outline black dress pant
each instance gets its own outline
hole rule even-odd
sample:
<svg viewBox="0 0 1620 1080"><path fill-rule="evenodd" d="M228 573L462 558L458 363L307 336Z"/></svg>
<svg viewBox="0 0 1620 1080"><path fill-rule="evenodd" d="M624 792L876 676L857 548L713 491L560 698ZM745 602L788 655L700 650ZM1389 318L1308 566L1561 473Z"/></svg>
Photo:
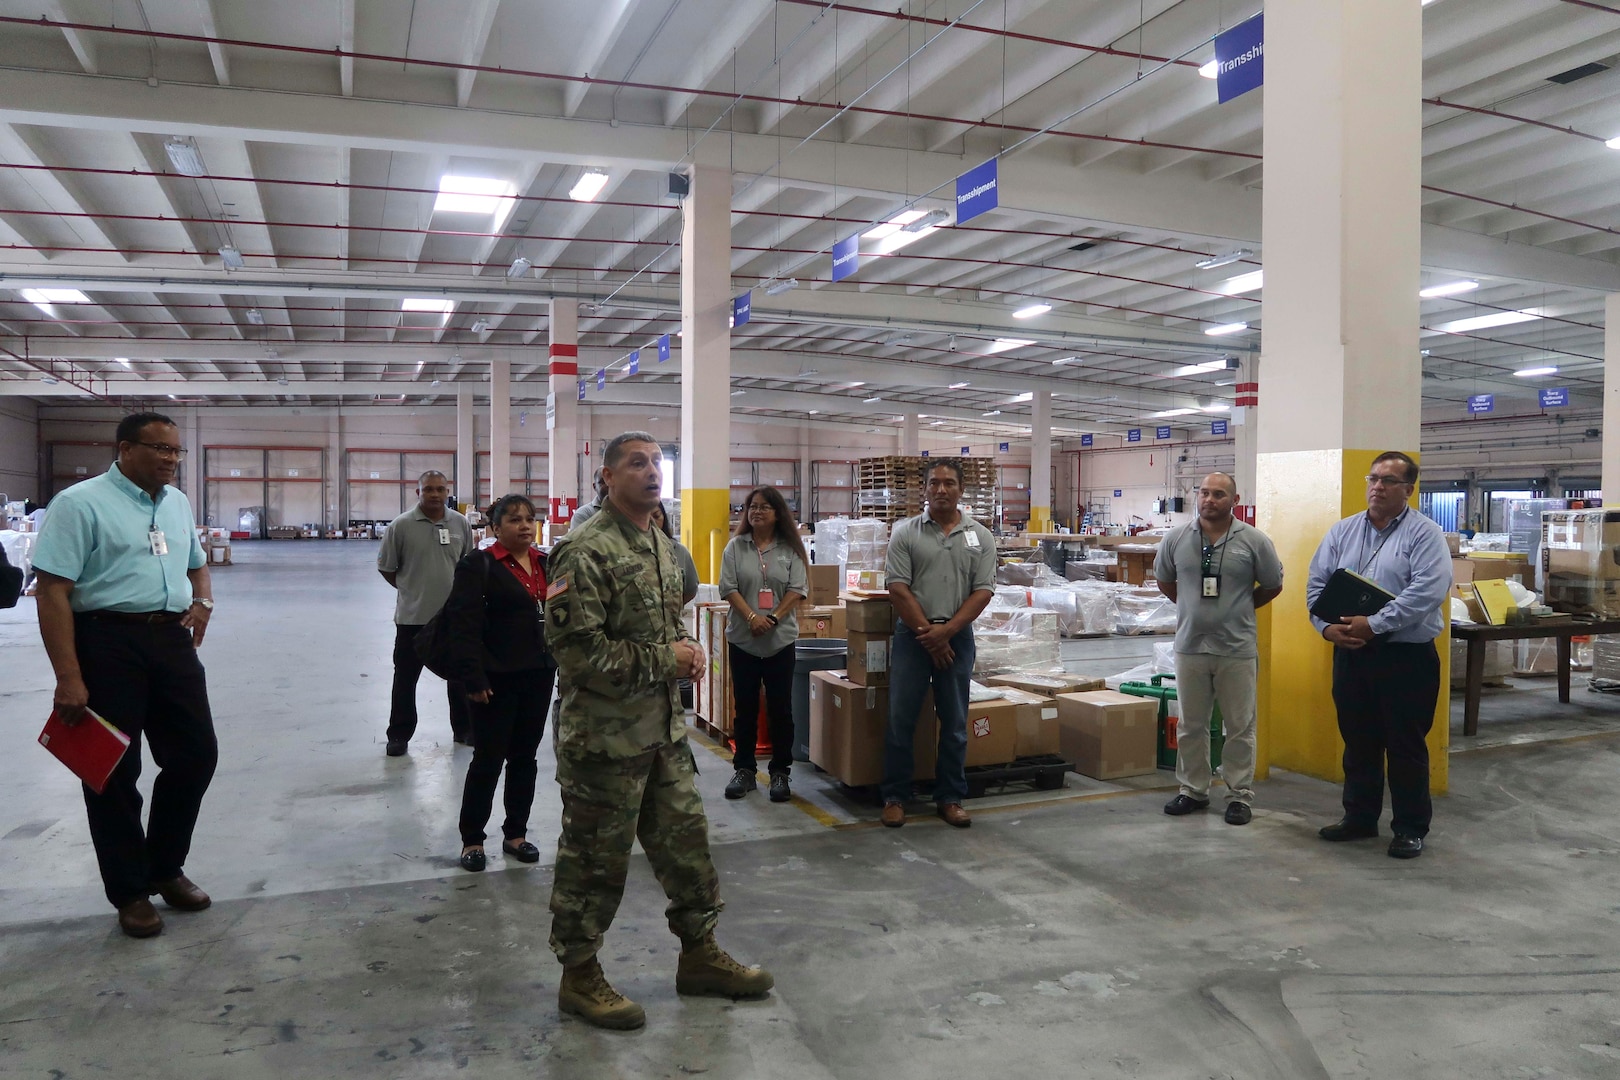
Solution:
<svg viewBox="0 0 1620 1080"><path fill-rule="evenodd" d="M416 699L417 685L423 666L414 648L415 638L422 625L396 625L396 638L393 651L393 673L390 716L386 737L388 741L408 741L414 735L418 722ZM466 740L471 729L468 697L462 684L452 679L447 684L450 723L453 737Z"/></svg>
<svg viewBox="0 0 1620 1080"><path fill-rule="evenodd" d="M1358 650L1335 649L1332 686L1340 732L1344 742L1343 765L1345 776L1343 803L1346 820L1356 825L1375 826L1381 816L1386 770L1393 814L1390 828L1398 835L1426 837L1432 817L1426 737L1432 727L1439 690L1439 659L1434 643L1396 643L1375 641Z"/></svg>
<svg viewBox="0 0 1620 1080"><path fill-rule="evenodd" d="M790 774L792 761L793 721L791 711L791 696L797 648L791 643L772 656L761 658L748 653L735 644L728 643L735 711L733 768L755 770L761 688L764 692L772 752L769 768L771 774Z"/></svg>
<svg viewBox="0 0 1620 1080"><path fill-rule="evenodd" d="M150 895L152 883L171 880L182 874L203 799L215 770L218 749L207 694L205 675L189 632L177 623L145 625L104 621L80 615L75 618L75 643L91 709L130 737L130 746L100 796L84 787L89 826L107 898L115 907ZM159 772L152 786L151 807L144 830L141 818L143 799L136 785L141 773L143 735Z"/></svg>
<svg viewBox="0 0 1620 1080"><path fill-rule="evenodd" d="M470 702L473 754L465 781L459 827L463 845L482 845L492 808L495 788L505 768L503 839L525 837L538 774L537 754L551 700L556 668L549 666L512 673L488 672L492 694L489 703Z"/></svg>

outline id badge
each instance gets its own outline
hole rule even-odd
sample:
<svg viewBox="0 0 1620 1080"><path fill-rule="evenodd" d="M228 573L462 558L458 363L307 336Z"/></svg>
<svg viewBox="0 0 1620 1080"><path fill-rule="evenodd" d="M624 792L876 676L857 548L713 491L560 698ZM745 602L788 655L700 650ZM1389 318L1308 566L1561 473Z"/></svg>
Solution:
<svg viewBox="0 0 1620 1080"><path fill-rule="evenodd" d="M971 531L964 534L964 541L967 548L976 550L981 547L980 541L977 533Z"/></svg>
<svg viewBox="0 0 1620 1080"><path fill-rule="evenodd" d="M154 528L149 531L149 543L152 554L159 556L165 556L169 553L164 531Z"/></svg>
<svg viewBox="0 0 1620 1080"><path fill-rule="evenodd" d="M438 541L441 546L449 546L450 542L450 537L447 529L438 528Z"/></svg>
<svg viewBox="0 0 1620 1080"><path fill-rule="evenodd" d="M775 607L775 597L773 591L768 588L763 588L759 590L756 606L756 610L763 611L770 610Z"/></svg>
<svg viewBox="0 0 1620 1080"><path fill-rule="evenodd" d="M1219 596L1219 576L1206 576L1202 578L1203 586L1202 596L1208 598L1215 598Z"/></svg>

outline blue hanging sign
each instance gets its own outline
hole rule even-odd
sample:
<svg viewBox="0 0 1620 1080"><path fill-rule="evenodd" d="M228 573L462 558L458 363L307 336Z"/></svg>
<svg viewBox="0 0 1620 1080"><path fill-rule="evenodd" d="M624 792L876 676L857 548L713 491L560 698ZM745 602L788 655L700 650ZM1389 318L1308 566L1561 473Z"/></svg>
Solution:
<svg viewBox="0 0 1620 1080"><path fill-rule="evenodd" d="M628 374L635 375L639 373L639 360L640 350L632 350L628 359Z"/></svg>
<svg viewBox="0 0 1620 1080"><path fill-rule="evenodd" d="M960 225L998 206L998 188L997 159L992 158L956 178L956 224Z"/></svg>
<svg viewBox="0 0 1620 1080"><path fill-rule="evenodd" d="M596 374L596 388L600 391L605 389L606 376L605 369L599 369Z"/></svg>
<svg viewBox="0 0 1620 1080"><path fill-rule="evenodd" d="M666 334L658 338L657 347L657 357L658 363L662 363L666 362L670 359L671 341L670 335Z"/></svg>
<svg viewBox="0 0 1620 1080"><path fill-rule="evenodd" d="M832 281L838 282L852 275L858 270L860 261L859 244L859 234L857 233L835 243L832 250Z"/></svg>
<svg viewBox="0 0 1620 1080"><path fill-rule="evenodd" d="M1539 402L1542 409L1565 407L1569 405L1568 387L1559 387L1557 388L1544 388L1539 391Z"/></svg>
<svg viewBox="0 0 1620 1080"><path fill-rule="evenodd" d="M1004 454L1010 452L1010 443L1005 441L998 443L998 452Z"/></svg>
<svg viewBox="0 0 1620 1080"><path fill-rule="evenodd" d="M1127 441L1131 443L1140 442L1142 437L1141 429L1129 429L1127 433Z"/></svg>
<svg viewBox="0 0 1620 1080"><path fill-rule="evenodd" d="M1113 497L1118 498L1122 497L1123 494L1122 489L1113 489Z"/></svg>
<svg viewBox="0 0 1620 1080"><path fill-rule="evenodd" d="M586 398L587 386L584 380L577 381L577 400L583 402Z"/></svg>
<svg viewBox="0 0 1620 1080"><path fill-rule="evenodd" d="M1094 436L1091 434L1081 434L1081 447L1092 447L1094 444Z"/></svg>
<svg viewBox="0 0 1620 1080"><path fill-rule="evenodd" d="M1220 419L1211 421L1211 435L1226 435L1228 432L1228 421L1224 419Z"/></svg>
<svg viewBox="0 0 1620 1080"><path fill-rule="evenodd" d="M971 450L970 446L962 446L960 452L961 456L968 456Z"/></svg>
<svg viewBox="0 0 1620 1080"><path fill-rule="evenodd" d="M1494 412L1494 394L1478 394L1469 396L1467 400L1467 409L1470 414L1478 414Z"/></svg>
<svg viewBox="0 0 1620 1080"><path fill-rule="evenodd" d="M922 450L920 456L926 458L930 456L930 451L926 450Z"/></svg>
<svg viewBox="0 0 1620 1080"><path fill-rule="evenodd" d="M1159 440L1166 440L1172 438L1172 428L1169 426L1157 426L1156 431L1155 438Z"/></svg>
<svg viewBox="0 0 1620 1080"><path fill-rule="evenodd" d="M1217 88L1219 103L1225 103L1263 85L1264 63L1263 56L1264 34L1263 14L1258 14L1250 19L1217 36L1214 43L1217 68Z"/></svg>
<svg viewBox="0 0 1620 1080"><path fill-rule="evenodd" d="M750 322L751 306L751 291L742 294L733 300L733 327L740 327Z"/></svg>

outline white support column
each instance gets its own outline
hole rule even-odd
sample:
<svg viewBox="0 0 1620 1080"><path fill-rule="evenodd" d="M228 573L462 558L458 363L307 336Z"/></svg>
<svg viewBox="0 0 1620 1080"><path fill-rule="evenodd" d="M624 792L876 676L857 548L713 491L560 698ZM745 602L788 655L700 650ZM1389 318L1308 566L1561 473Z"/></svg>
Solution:
<svg viewBox="0 0 1620 1080"><path fill-rule="evenodd" d="M550 352L548 406L548 517L550 521L569 521L582 497L578 459L581 444L578 419L578 301L570 299L551 299L549 316Z"/></svg>
<svg viewBox="0 0 1620 1080"><path fill-rule="evenodd" d="M509 493L511 479L510 436L511 418L510 395L510 360L493 358L490 362L490 460L491 502Z"/></svg>
<svg viewBox="0 0 1620 1080"><path fill-rule="evenodd" d="M340 536L347 527L347 466L342 411L339 407L329 411L327 423L325 474L322 486L327 519L331 527L339 530Z"/></svg>
<svg viewBox="0 0 1620 1080"><path fill-rule="evenodd" d="M205 512L206 484L202 473L203 463L200 409L196 406L189 406L182 417L181 438L188 452L187 467L183 469L185 482L182 488L192 507L195 525L199 527L206 525Z"/></svg>
<svg viewBox="0 0 1620 1080"><path fill-rule="evenodd" d="M899 455L904 456L919 456L919 415L915 412L908 412L904 414L900 439Z"/></svg>
<svg viewBox="0 0 1620 1080"><path fill-rule="evenodd" d="M801 522L812 521L815 495L814 490L814 472L812 446L812 428L808 422L800 422L798 433L798 454L800 466L799 473L799 506L798 517Z"/></svg>
<svg viewBox="0 0 1620 1080"><path fill-rule="evenodd" d="M1237 375L1238 390L1237 403L1229 417L1228 429L1234 440L1234 478L1241 503L1252 507L1255 502L1257 436L1259 429L1258 406L1258 377L1260 357L1251 352L1242 358Z"/></svg>
<svg viewBox="0 0 1620 1080"><path fill-rule="evenodd" d="M713 153L701 152L691 174L691 190L683 205L681 285L682 312L681 369L681 534L705 583L718 581L719 561L730 521L730 369L731 259L730 169Z"/></svg>
<svg viewBox="0 0 1620 1080"><path fill-rule="evenodd" d="M454 480L454 491L456 500L465 510L476 507L478 500L475 477L476 465L476 439L474 397L474 387L468 383L459 383L457 389L456 476Z"/></svg>
<svg viewBox="0 0 1620 1080"><path fill-rule="evenodd" d="M1620 292L1605 297L1605 371L1602 407L1601 479L1604 506L1620 506ZM1469 513L1484 523L1484 502L1477 507L1470 501Z"/></svg>
<svg viewBox="0 0 1620 1080"><path fill-rule="evenodd" d="M1051 466L1052 458L1051 414L1052 410L1051 391L1036 391L1032 403L1032 417L1030 471L1030 517L1027 528L1030 533L1053 531Z"/></svg>

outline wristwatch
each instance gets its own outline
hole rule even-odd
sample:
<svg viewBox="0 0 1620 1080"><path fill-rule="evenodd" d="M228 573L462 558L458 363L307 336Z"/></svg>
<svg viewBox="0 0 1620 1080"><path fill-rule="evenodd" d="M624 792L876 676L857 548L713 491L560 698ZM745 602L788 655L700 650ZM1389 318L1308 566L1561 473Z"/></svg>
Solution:
<svg viewBox="0 0 1620 1080"><path fill-rule="evenodd" d="M203 598L196 598L192 601L194 605L200 605L210 612L213 610L215 605L213 599Z"/></svg>

